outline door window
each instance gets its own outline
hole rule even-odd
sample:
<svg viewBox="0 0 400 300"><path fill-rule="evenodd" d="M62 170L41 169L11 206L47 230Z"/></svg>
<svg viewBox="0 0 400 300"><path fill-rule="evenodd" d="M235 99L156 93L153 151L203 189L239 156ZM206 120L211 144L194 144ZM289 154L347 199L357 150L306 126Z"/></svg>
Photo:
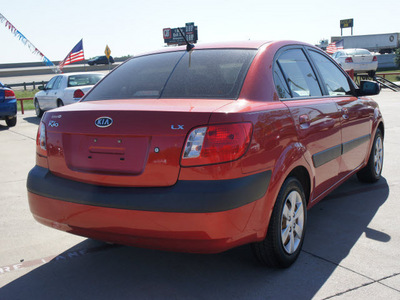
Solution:
<svg viewBox="0 0 400 300"><path fill-rule="evenodd" d="M314 51L310 51L310 54L318 69L321 75L328 92L330 96L340 96L347 95L351 94L351 89L347 78L340 70L336 65L327 58L321 54Z"/></svg>
<svg viewBox="0 0 400 300"><path fill-rule="evenodd" d="M48 90L52 89L56 80L58 76L57 77L53 77L46 85L46 90Z"/></svg>
<svg viewBox="0 0 400 300"><path fill-rule="evenodd" d="M57 76L56 81L55 81L52 89L56 89L55 90L60 88L60 84L61 82L62 76Z"/></svg>
<svg viewBox="0 0 400 300"><path fill-rule="evenodd" d="M277 61L282 70L287 82L293 98L300 97L304 97L321 96L322 94L315 74L305 55L301 49L289 49L280 56ZM277 82L274 83L277 85Z"/></svg>

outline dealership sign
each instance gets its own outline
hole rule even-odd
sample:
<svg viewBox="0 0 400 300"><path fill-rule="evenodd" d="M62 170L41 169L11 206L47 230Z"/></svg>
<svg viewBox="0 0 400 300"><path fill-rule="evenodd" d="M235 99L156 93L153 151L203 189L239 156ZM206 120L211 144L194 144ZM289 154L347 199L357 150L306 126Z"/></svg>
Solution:
<svg viewBox="0 0 400 300"><path fill-rule="evenodd" d="M198 39L198 35L197 26L194 25L194 23L186 23L185 27L175 28L164 28L163 30L163 34L164 42L168 45L182 45L186 44L185 40L182 34L186 37L186 40L190 43L196 43Z"/></svg>
<svg viewBox="0 0 400 300"><path fill-rule="evenodd" d="M343 35L343 28L351 28L351 35L353 35L354 19L342 19L344 20L340 20L341 36Z"/></svg>
<svg viewBox="0 0 400 300"><path fill-rule="evenodd" d="M353 27L354 21L353 19L343 19L345 20L340 20L340 28L348 28Z"/></svg>

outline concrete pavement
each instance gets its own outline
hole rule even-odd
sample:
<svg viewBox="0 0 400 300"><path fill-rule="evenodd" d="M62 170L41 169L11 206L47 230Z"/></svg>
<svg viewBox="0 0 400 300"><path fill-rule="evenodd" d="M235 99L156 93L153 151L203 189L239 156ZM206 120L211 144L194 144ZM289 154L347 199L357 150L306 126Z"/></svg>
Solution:
<svg viewBox="0 0 400 300"><path fill-rule="evenodd" d="M38 121L32 110L19 117L17 126L9 129L0 120L0 160L1 164L0 181L0 299L206 299L400 299L400 171L400 121L400 93L383 90L380 95L374 97L379 103L385 119L385 157L382 181L372 185L360 183L353 177L309 211L307 232L304 247L299 259L291 268L284 270L269 269L259 266L253 256L249 246L243 246L220 254L204 255L173 253L106 244L61 232L38 224L31 215L28 206L25 186L27 173L34 166L36 133Z"/></svg>

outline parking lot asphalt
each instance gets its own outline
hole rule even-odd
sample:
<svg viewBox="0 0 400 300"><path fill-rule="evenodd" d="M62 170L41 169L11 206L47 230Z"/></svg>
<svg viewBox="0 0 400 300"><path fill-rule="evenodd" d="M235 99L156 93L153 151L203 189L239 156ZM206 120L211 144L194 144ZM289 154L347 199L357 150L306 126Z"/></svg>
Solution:
<svg viewBox="0 0 400 300"><path fill-rule="evenodd" d="M32 110L18 116L17 127L7 128L4 121L0 121L0 190L0 299L238 299L400 299L400 154L400 93L383 90L380 95L374 97L380 105L385 121L385 152L383 178L373 185L360 183L354 176L309 211L307 232L303 249L298 260L291 268L282 270L270 269L259 266L252 254L249 246L243 246L220 254L206 255L165 252L108 244L72 235L43 226L34 220L29 210L26 189L26 176L35 163L35 138L39 121Z"/></svg>

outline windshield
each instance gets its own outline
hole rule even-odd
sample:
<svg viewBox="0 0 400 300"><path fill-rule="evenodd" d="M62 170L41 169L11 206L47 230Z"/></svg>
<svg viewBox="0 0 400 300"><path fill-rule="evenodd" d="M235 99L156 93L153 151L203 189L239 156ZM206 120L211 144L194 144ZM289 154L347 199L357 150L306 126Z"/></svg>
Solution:
<svg viewBox="0 0 400 300"><path fill-rule="evenodd" d="M104 77L104 75L100 74L82 74L78 75L72 75L68 77L68 87L72 87L88 85L93 85L97 83L98 81Z"/></svg>
<svg viewBox="0 0 400 300"><path fill-rule="evenodd" d="M249 67L256 53L255 49L214 49L210 50L202 50L170 52L137 57L130 60L111 73L97 86L89 93L83 101L89 101L110 99L161 98L202 98L225 99L237 99Z"/></svg>

